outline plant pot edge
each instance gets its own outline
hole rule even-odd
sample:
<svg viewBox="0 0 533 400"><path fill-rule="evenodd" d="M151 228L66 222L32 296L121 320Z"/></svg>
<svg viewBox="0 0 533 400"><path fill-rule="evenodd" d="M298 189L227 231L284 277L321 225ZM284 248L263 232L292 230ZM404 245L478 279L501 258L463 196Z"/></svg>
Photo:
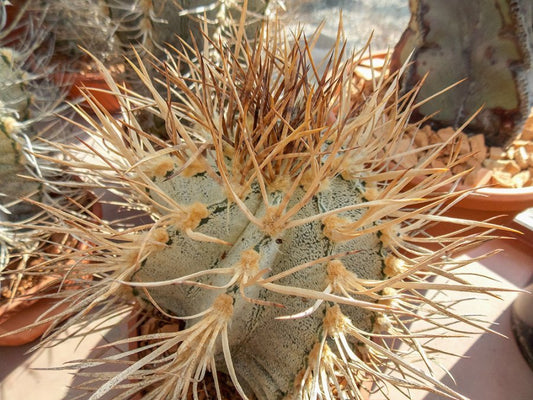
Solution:
<svg viewBox="0 0 533 400"><path fill-rule="evenodd" d="M57 299L47 298L32 298L32 296L46 289L52 282L57 281L62 282L62 277L58 276L56 277L45 277L37 284L28 290L24 296L19 297L0 305L0 347L5 346L9 347L22 345L30 343L42 336L51 325L51 322L45 322L22 331L18 331L22 328L32 325L36 320L52 307L56 307L49 316L56 315L68 308L68 303L58 305ZM96 201L91 208L92 212L100 218L102 215L102 205ZM8 334L13 331L18 333Z"/></svg>

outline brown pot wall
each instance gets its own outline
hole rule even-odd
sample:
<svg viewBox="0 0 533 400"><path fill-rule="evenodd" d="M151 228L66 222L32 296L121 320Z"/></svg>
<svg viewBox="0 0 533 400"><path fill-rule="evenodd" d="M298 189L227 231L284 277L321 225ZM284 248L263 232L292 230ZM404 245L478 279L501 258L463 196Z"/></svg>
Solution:
<svg viewBox="0 0 533 400"><path fill-rule="evenodd" d="M57 303L56 299L45 298L37 299L32 299L32 295L44 291L49 284L58 278L44 279L37 285L28 290L27 296L15 298L13 301L0 305L0 346L17 346L29 343L39 338L49 327L52 323L44 323L28 329L18 332L12 334L8 334L32 324L44 313ZM66 304L56 308L48 316L56 315L67 309Z"/></svg>

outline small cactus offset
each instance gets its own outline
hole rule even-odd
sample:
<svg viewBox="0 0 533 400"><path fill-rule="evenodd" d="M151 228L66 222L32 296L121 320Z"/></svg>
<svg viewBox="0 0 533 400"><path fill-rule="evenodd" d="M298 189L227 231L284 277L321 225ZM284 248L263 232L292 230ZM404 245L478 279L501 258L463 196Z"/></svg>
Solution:
<svg viewBox="0 0 533 400"><path fill-rule="evenodd" d="M407 71L404 84L408 90L417 85L421 78L428 74L419 95L421 99L425 99L442 90L463 80L460 84L420 106L419 112L424 116L430 116L434 122L445 127L461 125L482 106L481 111L469 126L470 131L484 133L488 145L505 147L519 134L530 111L533 79L533 2L529 0L474 0L470 1L410 0L411 20L395 49L394 62L400 66L410 57L411 64Z"/></svg>
<svg viewBox="0 0 533 400"><path fill-rule="evenodd" d="M433 378L429 364L435 350L429 342L448 331L441 317L454 317L482 330L483 324L454 315L452 310L423 296L426 289L489 293L499 289L473 286L455 273L466 261L453 261L446 256L490 237L489 233L469 235L471 227L494 229L494 224L455 220L466 227L455 235L433 237L423 231L428 223L450 219L439 215L439 205L459 194L428 197L436 189L459 178L444 178L446 170L428 167L436 153L409 170L387 168L399 155L394 149L407 129L417 129L409 123L416 90L400 98L398 76L375 75L373 81L357 81L358 54L344 64L344 52L339 40L322 65L310 55L314 38L286 37L278 25L265 25L254 44L243 39L234 47L213 43L207 53L176 53L168 64L161 65L153 82L141 60L134 68L150 96L137 95L126 88L119 100L124 104L124 119L117 119L94 104L95 116L79 111L87 123L87 146L58 145L71 172L82 176L88 186L106 188L121 199L124 208L144 211L144 218L137 227L119 215L116 221L84 221L63 210L45 207L65 223L62 229L91 244L92 248L77 253L68 271L93 274L97 278L78 291L60 292L70 304L68 321L48 336L47 343L53 343L63 330L85 320L115 313L118 305L136 300L139 304L151 304L169 318L185 320L184 330L126 339L116 344L152 340L151 344L105 359L80 361L76 366L89 367L124 358L125 369L115 375L98 375L86 385L94 400L115 389L123 391L114 397L123 400L144 389L146 399L178 399L197 394L208 371L215 377L216 397L221 398L216 371L228 374L241 398L276 399L361 399L366 381L409 389L429 390L456 400L464 397ZM165 122L168 141L142 131L133 110L144 108ZM411 333L407 323L414 319L427 320L434 329ZM387 345L389 338L403 342L411 351L410 358ZM155 88L155 81L165 82L177 101L172 103ZM430 278L440 275L452 279L451 284L433 284ZM133 363L127 359L133 352L147 354ZM428 363L427 370L412 366L415 359ZM423 245L429 242L440 248L433 252ZM410 186L413 177L421 177L418 186ZM108 77L110 86L117 92L121 89ZM181 73L181 65L187 65L188 74Z"/></svg>

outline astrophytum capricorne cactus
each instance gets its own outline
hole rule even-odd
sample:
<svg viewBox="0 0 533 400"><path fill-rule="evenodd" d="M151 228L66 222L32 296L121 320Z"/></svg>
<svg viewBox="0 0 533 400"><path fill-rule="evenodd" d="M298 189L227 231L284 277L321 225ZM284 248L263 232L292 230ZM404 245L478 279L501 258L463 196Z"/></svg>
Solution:
<svg viewBox="0 0 533 400"><path fill-rule="evenodd" d="M174 54L173 62L159 66L160 81L167 84L168 96L160 96L141 61L134 68L152 96L147 98L122 87L123 118L118 119L94 105L94 117L81 111L89 137L79 146L58 146L67 157L66 163L89 187L105 189L115 195L111 204L146 212L135 226L129 214L92 223L71 216L68 211L46 207L65 222L64 230L91 244L91 249L77 253L78 262L68 266L69 270L93 274L97 278L76 290L61 293L70 304L68 321L60 328L66 329L89 318L99 318L117 311L116 305L137 298L154 306L170 318L186 321L184 330L129 339L121 343L152 339L149 345L101 360L81 360L77 366L88 367L125 358L125 369L115 375L101 374L87 384L93 400L116 388L123 390L114 397L122 400L143 389L145 399L179 399L198 392L207 371L227 373L242 398L279 399L361 398L364 382L389 383L400 388L429 390L456 399L464 398L432 377L431 368L419 368L388 344L390 338L404 343L415 357L429 363L435 350L428 343L436 336L445 336L446 326L441 317L454 317L453 310L424 297L424 289L483 292L497 290L472 286L455 272L466 262L449 260L448 255L487 238L488 234L469 234L471 227L493 228L492 224L458 220L466 229L438 238L423 232L427 223L447 219L439 215L439 204L459 194L428 197L436 189L459 178L446 178L446 169L429 168L433 155L410 170L395 169L392 161L410 153L397 151L397 145L408 127L415 92L398 97L398 75L375 74L371 81L358 80L359 54L342 63L345 54L339 40L324 63L312 59L311 51L315 38L287 37L277 25L266 25L254 43L239 40L234 48L213 43L207 56L197 50L195 61L183 53ZM165 121L168 134L166 141L142 131L132 112L143 107ZM411 333L408 321L425 319L435 328ZM430 278L441 275L452 279L451 284L433 284ZM142 352L147 355L131 363L127 357ZM50 332L48 343L55 341L60 329ZM456 317L482 330L479 322ZM419 177L418 186L409 186L414 177ZM439 250L428 250L425 243L432 243ZM110 86L118 93L122 90L110 80Z"/></svg>

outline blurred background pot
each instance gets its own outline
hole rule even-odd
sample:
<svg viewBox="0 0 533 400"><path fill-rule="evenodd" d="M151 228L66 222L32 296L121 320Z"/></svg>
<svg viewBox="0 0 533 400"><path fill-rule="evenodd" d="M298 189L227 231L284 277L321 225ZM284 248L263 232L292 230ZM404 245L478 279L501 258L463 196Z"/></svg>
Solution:
<svg viewBox="0 0 533 400"><path fill-rule="evenodd" d="M40 297L35 297L45 295L48 288L54 287L54 282L58 283L58 278L45 277L39 283L27 290L24 296L15 298L12 300L0 305L0 346L20 346L32 342L40 337L49 327L51 323L43 323L22 331L18 332L19 329L32 325L41 316L57 304L57 300L50 298ZM67 305L64 304L54 309L55 310L47 316L52 316L58 314L66 309ZM17 332L10 335L9 332Z"/></svg>
<svg viewBox="0 0 533 400"><path fill-rule="evenodd" d="M63 255L71 249L81 249L86 248L87 244L81 242L69 235L57 234L48 239L50 243L41 251L42 256L36 256L27 262L29 268L34 266L36 274L19 286L25 286L22 294L14 293L12 297L4 296L4 301L0 296L0 346L18 346L32 342L42 336L53 322L45 322L41 324L35 324L43 315L47 318L59 314L67 309L69 304L52 295L60 290L72 289L80 285L79 280L91 279L90 276L77 277L76 282L72 280L65 280L65 277L59 274L52 276L48 275L42 276L38 275L38 264L44 261L43 257L48 254ZM94 203L90 210L99 218L102 214L102 208L100 203ZM9 274L10 265L3 272ZM18 273L15 268L13 274ZM20 330L26 326L28 329ZM17 263L18 259L12 262ZM68 264L69 260L64 262Z"/></svg>
<svg viewBox="0 0 533 400"><path fill-rule="evenodd" d="M120 111L120 105L118 100L115 95L110 92L110 89L102 73L92 71L80 71L61 73L55 74L54 78L59 85L63 86L68 85L67 99L71 101L81 101L81 106L86 110L90 111L92 109L83 98L82 91L89 93L98 103L111 113L115 113Z"/></svg>

